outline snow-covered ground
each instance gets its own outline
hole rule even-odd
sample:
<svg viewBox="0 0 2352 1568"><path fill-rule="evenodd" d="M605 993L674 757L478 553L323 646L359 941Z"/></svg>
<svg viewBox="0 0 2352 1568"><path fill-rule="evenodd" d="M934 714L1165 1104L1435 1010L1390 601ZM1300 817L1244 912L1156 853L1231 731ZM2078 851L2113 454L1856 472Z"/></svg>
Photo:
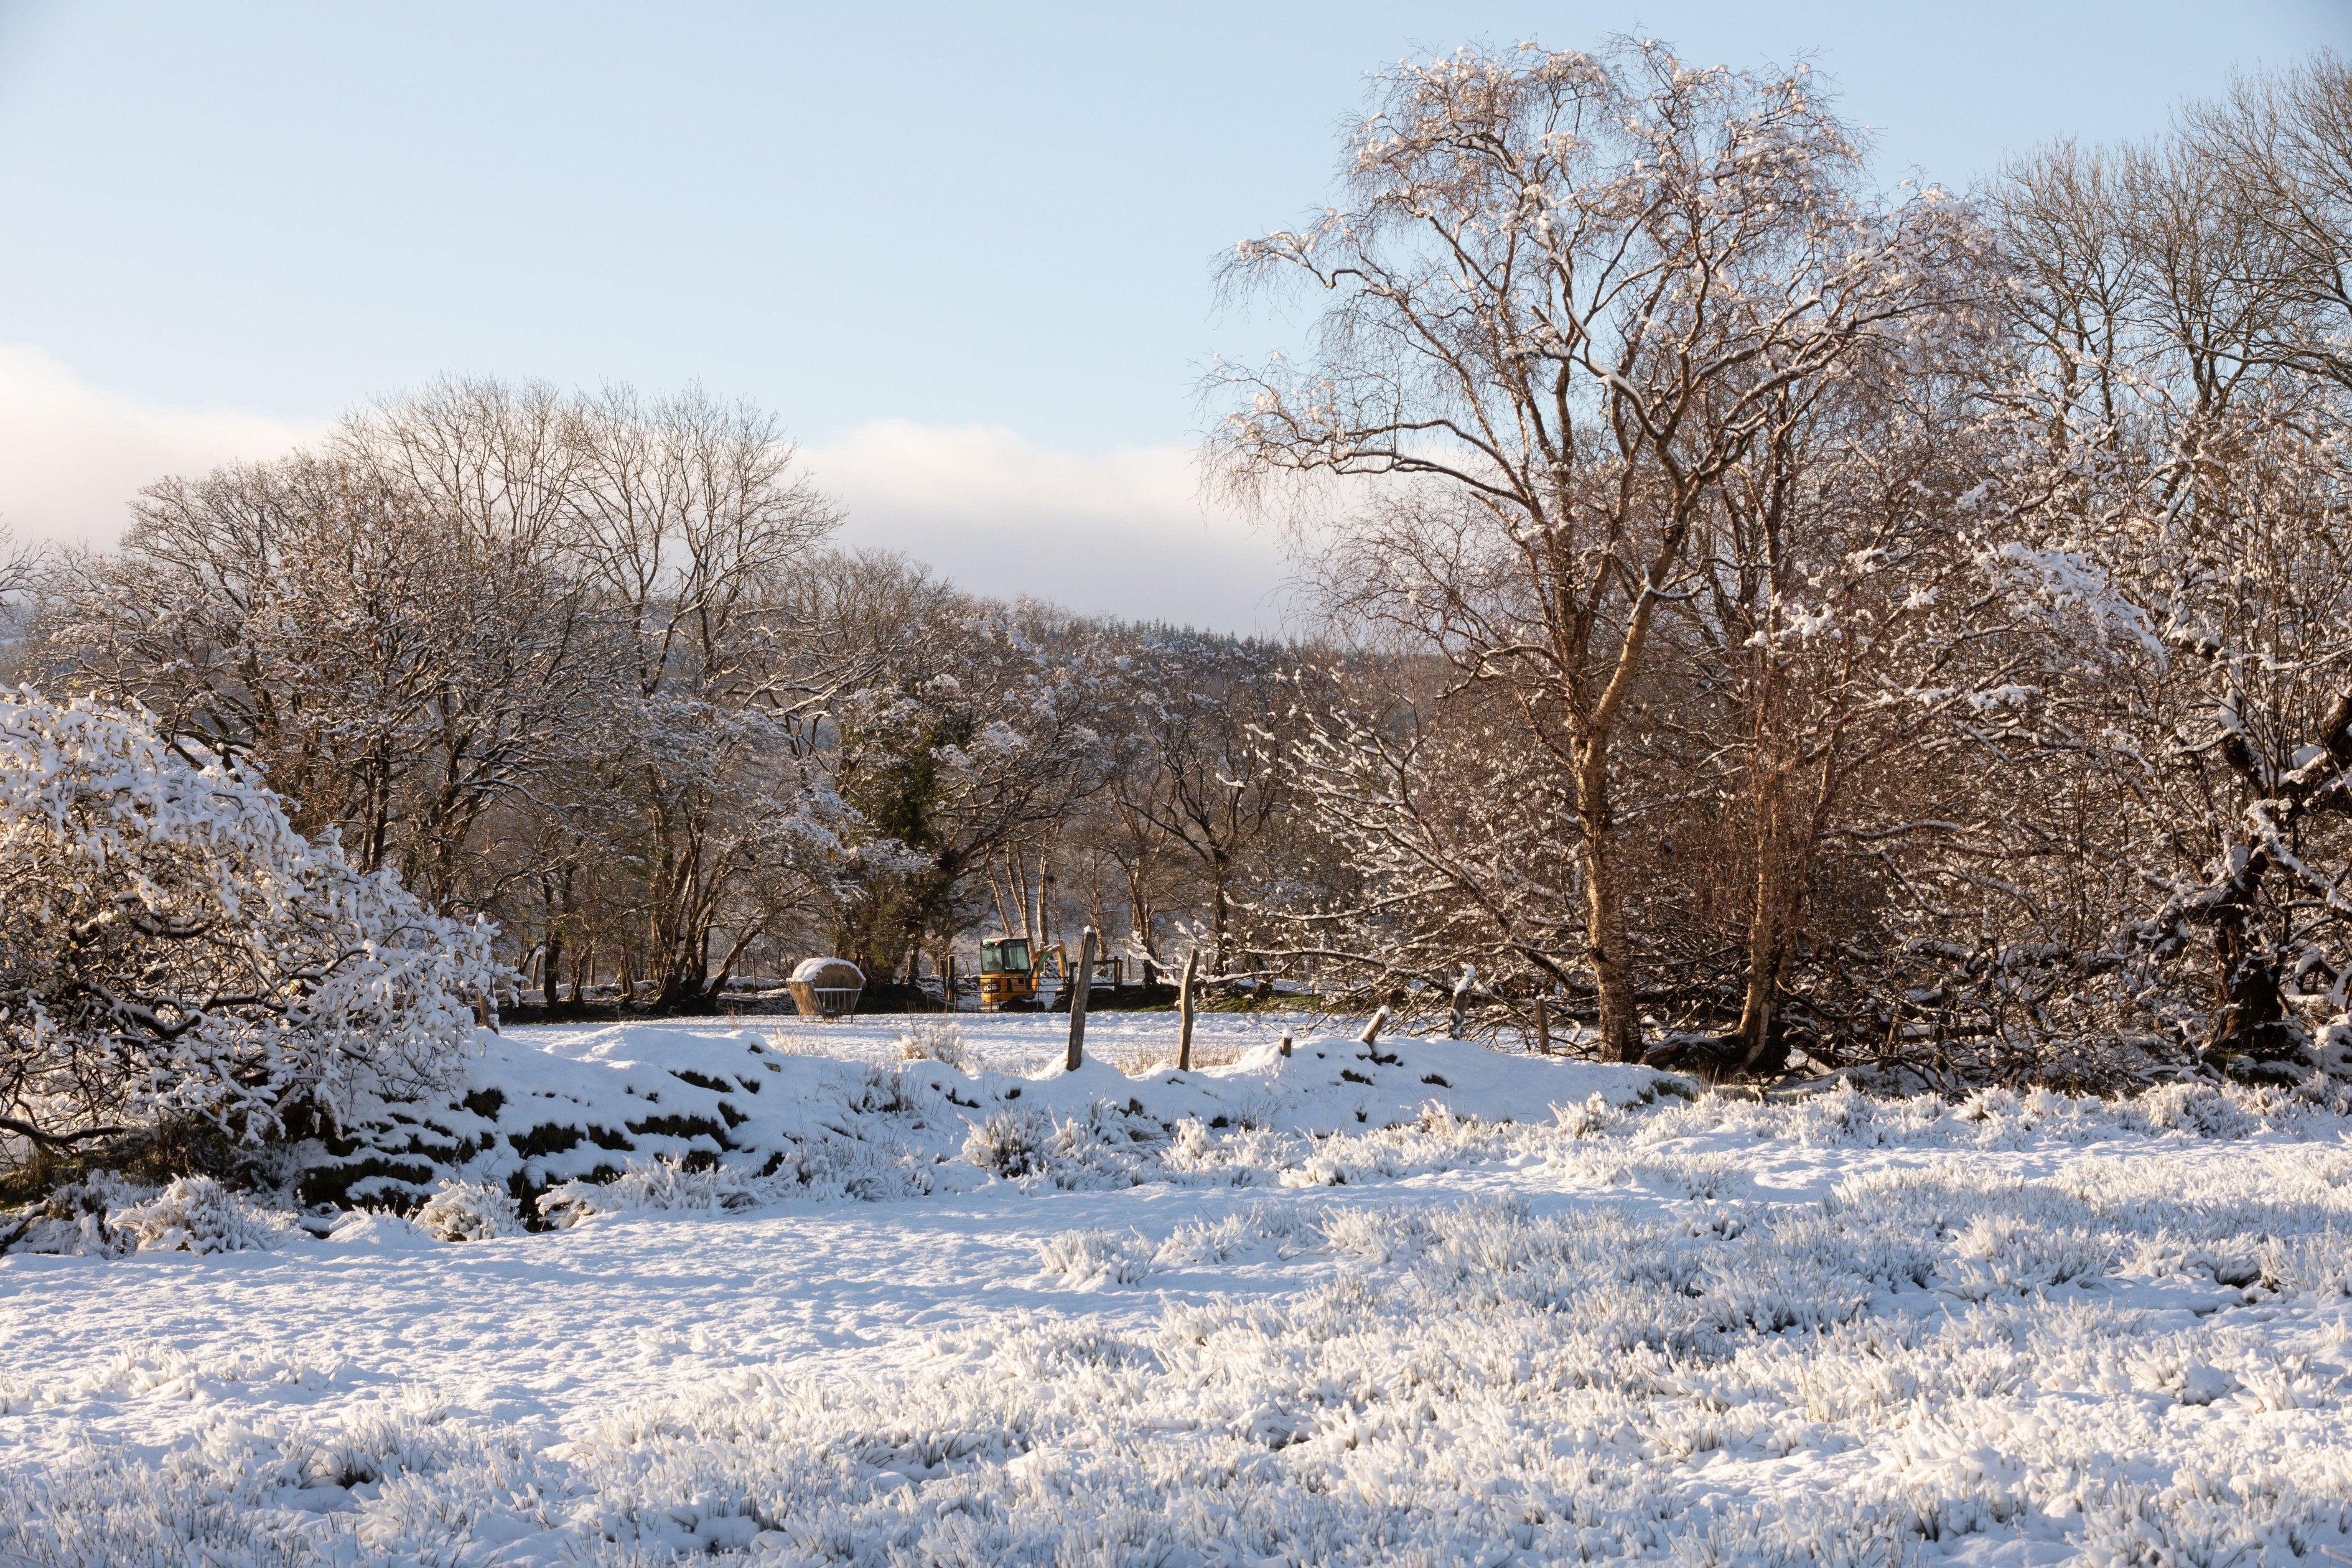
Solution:
<svg viewBox="0 0 2352 1568"><path fill-rule="evenodd" d="M1097 1065L1059 1076L1061 1019L967 1019L941 1060L900 1060L895 1024L513 1030L483 1058L524 1098L692 1100L648 1076L739 1062L725 1158L698 1173L641 1161L608 1188L542 1175L565 1229L449 1244L388 1215L347 1217L323 1240L284 1226L269 1250L0 1257L0 1563L656 1563L709 1551L785 1563L1491 1563L1634 1556L1693 1563L2238 1563L2352 1561L2352 1153L2343 1120L2288 1100L2179 1086L2124 1106L1988 1093L1960 1107L1835 1093L1789 1105L1684 1096L1649 1073L1495 1054L1440 1040L1301 1036L1286 1062L1272 1047L1283 1019L1204 1017L1195 1073L1171 1071L1173 1020L1160 1014L1090 1020ZM801 1163L761 1174L752 1152L806 1145ZM512 1152L477 1155L460 1175L513 1174Z"/></svg>

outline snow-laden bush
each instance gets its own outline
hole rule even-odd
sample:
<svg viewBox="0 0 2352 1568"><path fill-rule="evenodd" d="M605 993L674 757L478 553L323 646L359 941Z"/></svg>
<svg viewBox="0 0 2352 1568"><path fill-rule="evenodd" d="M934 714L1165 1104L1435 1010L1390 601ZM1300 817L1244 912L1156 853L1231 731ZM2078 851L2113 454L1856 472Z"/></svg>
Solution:
<svg viewBox="0 0 2352 1568"><path fill-rule="evenodd" d="M1113 1126L1120 1112L1097 1100L1081 1116L1060 1116L1045 1111L1000 1110L971 1125L961 1152L971 1164L996 1176L1021 1182L1026 1189L1087 1190L1131 1186L1144 1180L1150 1156L1166 1146L1152 1141L1158 1130Z"/></svg>
<svg viewBox="0 0 2352 1568"><path fill-rule="evenodd" d="M0 695L0 1081L8 1084L16 1143L102 1137L108 1130L198 1119L254 1142L280 1135L301 1109L339 1112L361 1091L405 1096L447 1085L476 1024L471 1004L495 979L488 927L441 918L404 889L390 871L363 875L349 867L332 837L310 843L291 827L278 796L256 777L187 741L165 739L146 716L81 700L58 704L26 689Z"/></svg>
<svg viewBox="0 0 2352 1568"><path fill-rule="evenodd" d="M977 1168L1005 1179L1018 1179L1043 1168L1045 1162L1045 1146L1052 1135L1052 1120L1042 1113L1006 1110L992 1113L985 1120L972 1124L962 1151L963 1157Z"/></svg>
<svg viewBox="0 0 2352 1568"><path fill-rule="evenodd" d="M537 1200L541 1215L558 1228L570 1228L595 1216L640 1212L730 1212L753 1206L761 1200L761 1185L720 1166L688 1171L680 1162L659 1159L650 1162L632 1161L620 1175L609 1183L573 1180L550 1189Z"/></svg>
<svg viewBox="0 0 2352 1568"><path fill-rule="evenodd" d="M291 1215L258 1206L244 1195L206 1176L175 1178L151 1200L115 1210L109 1217L115 1233L133 1238L135 1250L210 1253L274 1248L297 1232Z"/></svg>
<svg viewBox="0 0 2352 1568"><path fill-rule="evenodd" d="M515 1199L505 1188L492 1184L445 1181L412 1217L415 1225L437 1239L451 1242L491 1239L523 1235L526 1229Z"/></svg>
<svg viewBox="0 0 2352 1568"><path fill-rule="evenodd" d="M102 1176L62 1189L0 1225L0 1250L113 1258L140 1251L227 1252L268 1249L280 1246L299 1230L292 1215L263 1205L206 1176L180 1177L157 1191Z"/></svg>

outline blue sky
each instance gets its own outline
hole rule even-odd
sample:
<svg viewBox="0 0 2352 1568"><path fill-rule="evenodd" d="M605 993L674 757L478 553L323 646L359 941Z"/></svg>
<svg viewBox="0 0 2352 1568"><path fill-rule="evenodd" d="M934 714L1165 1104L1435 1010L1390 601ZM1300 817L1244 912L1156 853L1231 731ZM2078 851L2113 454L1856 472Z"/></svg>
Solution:
<svg viewBox="0 0 2352 1568"><path fill-rule="evenodd" d="M2352 5L2337 0L2187 4L1202 5L1145 6L72 4L0 0L0 420L28 404L152 427L0 446L0 511L36 533L104 538L140 465L294 438L356 402L454 371L667 388L691 380L772 406L851 501L859 538L935 556L961 578L989 577L972 537L1033 510L1074 541L1126 540L1049 590L1079 606L1146 613L1155 584L1206 619L1218 572L1177 591L1148 564L1234 547L1234 572L1262 575L1271 553L1179 495L1201 368L1213 353L1249 356L1288 338L1290 322L1217 310L1210 267L1233 240L1294 219L1328 192L1339 128L1361 100L1363 73L1403 53L1477 39L1588 47L1620 30L1670 38L1690 58L1754 66L1807 56L1841 86L1847 113L1876 130L1882 173L1968 184L2014 149L2064 132L2098 140L2154 131L2179 97L2218 89L2231 71L2352 44Z"/></svg>

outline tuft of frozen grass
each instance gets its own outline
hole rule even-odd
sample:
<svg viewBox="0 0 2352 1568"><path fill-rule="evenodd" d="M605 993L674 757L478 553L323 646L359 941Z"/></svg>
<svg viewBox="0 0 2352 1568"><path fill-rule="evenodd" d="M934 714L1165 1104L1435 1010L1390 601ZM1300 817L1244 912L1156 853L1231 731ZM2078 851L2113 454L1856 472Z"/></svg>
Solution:
<svg viewBox="0 0 2352 1568"><path fill-rule="evenodd" d="M1147 1118L1132 1117L1097 1101L1079 1116L1016 1109L995 1111L980 1121L969 1121L962 1159L983 1173L1017 1183L1030 1192L1101 1190L1132 1186L1149 1179L1166 1143L1165 1130Z"/></svg>
<svg viewBox="0 0 2352 1568"><path fill-rule="evenodd" d="M1178 1059L1178 1043L1167 1038L1126 1039L1114 1037L1087 1041L1088 1053L1115 1067L1129 1078L1141 1078L1175 1068ZM1199 1072L1219 1071L1240 1063L1249 1052L1247 1045L1237 1040L1195 1040L1192 1055L1192 1070Z"/></svg>
<svg viewBox="0 0 2352 1568"><path fill-rule="evenodd" d="M1261 1201L1243 1210L1211 1219L1198 1219L1179 1225L1153 1253L1156 1267L1171 1268L1194 1268L1220 1264L1272 1245L1278 1258L1288 1258L1318 1249L1323 1245L1322 1211Z"/></svg>
<svg viewBox="0 0 2352 1568"><path fill-rule="evenodd" d="M1141 1282L1150 1272L1153 1247L1138 1235L1122 1237L1111 1231L1096 1229L1058 1233L1040 1244L1038 1253L1040 1271L1048 1278L1077 1289L1092 1289L1107 1285L1129 1285Z"/></svg>
<svg viewBox="0 0 2352 1568"><path fill-rule="evenodd" d="M963 1159L982 1171L1000 1178L1017 1179L1043 1167L1045 1158L1044 1146L1050 1132L1051 1120L1035 1112L1009 1110L992 1113L985 1120L972 1124L962 1149Z"/></svg>
<svg viewBox="0 0 2352 1568"><path fill-rule="evenodd" d="M894 1046L899 1059L912 1061L935 1061L961 1072L967 1068L971 1057L959 1025L951 1019L936 1020L917 1018L898 1037Z"/></svg>
<svg viewBox="0 0 2352 1568"><path fill-rule="evenodd" d="M1554 1119L1559 1129L1571 1138L1580 1140L1608 1130L1621 1121L1621 1115L1601 1094L1595 1093L1580 1102L1554 1107Z"/></svg>
<svg viewBox="0 0 2352 1568"><path fill-rule="evenodd" d="M842 1059L845 1054L841 1041L822 1038L814 1026L803 1022L791 1028L780 1027L769 1031L765 1037L766 1050L779 1057Z"/></svg>

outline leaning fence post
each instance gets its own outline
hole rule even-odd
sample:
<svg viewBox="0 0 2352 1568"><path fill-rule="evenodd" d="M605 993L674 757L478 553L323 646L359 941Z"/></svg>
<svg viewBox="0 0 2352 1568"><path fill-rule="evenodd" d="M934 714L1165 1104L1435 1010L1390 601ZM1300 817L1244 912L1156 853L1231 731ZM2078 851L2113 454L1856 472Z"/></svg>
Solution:
<svg viewBox="0 0 2352 1568"><path fill-rule="evenodd" d="M1475 966L1465 964L1453 993L1448 1037L1457 1039L1464 1037L1465 1003L1475 982Z"/></svg>
<svg viewBox="0 0 2352 1568"><path fill-rule="evenodd" d="M1180 1045L1178 1067L1180 1071L1190 1071L1192 1065L1192 1042L1193 1027L1195 984L1198 965L1198 952L1197 948L1189 952L1182 974L1179 1001L1180 1021Z"/></svg>
<svg viewBox="0 0 2352 1568"><path fill-rule="evenodd" d="M1085 1022L1097 944L1097 932L1089 926L1083 931L1080 957L1074 988L1071 994L1071 1012L1066 1071L1076 1071L1082 1063Z"/></svg>
<svg viewBox="0 0 2352 1568"><path fill-rule="evenodd" d="M1389 1021L1390 1012L1386 1005L1381 1005L1373 1016L1360 1037L1360 1042L1369 1047L1374 1046L1381 1030Z"/></svg>

